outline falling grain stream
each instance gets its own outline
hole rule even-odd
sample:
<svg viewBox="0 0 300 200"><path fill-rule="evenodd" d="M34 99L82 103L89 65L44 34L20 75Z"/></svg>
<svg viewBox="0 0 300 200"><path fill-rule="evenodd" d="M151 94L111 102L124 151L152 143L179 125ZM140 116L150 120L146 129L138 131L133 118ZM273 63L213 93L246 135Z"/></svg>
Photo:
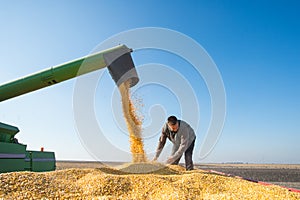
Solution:
<svg viewBox="0 0 300 200"><path fill-rule="evenodd" d="M123 112L124 118L126 122L129 134L130 140L130 148L132 155L132 161L133 163L137 163L146 162L147 160L145 152L141 133L142 129L142 123L138 116L137 117L135 105L133 103L130 96L130 86L128 80L127 82L123 82L119 87L120 93L121 93Z"/></svg>

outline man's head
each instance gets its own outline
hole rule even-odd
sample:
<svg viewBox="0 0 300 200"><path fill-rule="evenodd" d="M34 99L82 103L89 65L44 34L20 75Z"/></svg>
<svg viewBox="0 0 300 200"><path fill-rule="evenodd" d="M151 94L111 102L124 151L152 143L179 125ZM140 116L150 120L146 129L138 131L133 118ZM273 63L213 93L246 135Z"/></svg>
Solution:
<svg viewBox="0 0 300 200"><path fill-rule="evenodd" d="M167 120L168 122L167 121L169 128L172 132L177 132L179 127L178 121L176 117L174 116L170 116L170 118L169 116Z"/></svg>

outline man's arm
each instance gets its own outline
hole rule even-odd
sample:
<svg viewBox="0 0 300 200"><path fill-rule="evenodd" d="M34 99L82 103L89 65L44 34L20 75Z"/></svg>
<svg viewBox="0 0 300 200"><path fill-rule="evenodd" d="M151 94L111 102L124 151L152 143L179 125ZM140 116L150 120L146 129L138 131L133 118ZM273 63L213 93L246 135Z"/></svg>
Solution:
<svg viewBox="0 0 300 200"><path fill-rule="evenodd" d="M184 152L185 152L188 147L189 143L189 138L190 134L184 134L182 135L181 136L180 141L180 145L178 149L173 155L168 158L167 162L168 164L172 163L182 156ZM188 129L185 131L193 131Z"/></svg>
<svg viewBox="0 0 300 200"><path fill-rule="evenodd" d="M156 161L160 155L163 149L166 142L167 136L166 136L164 128L163 127L161 135L159 139L158 148L157 146L156 154L153 160L154 160Z"/></svg>

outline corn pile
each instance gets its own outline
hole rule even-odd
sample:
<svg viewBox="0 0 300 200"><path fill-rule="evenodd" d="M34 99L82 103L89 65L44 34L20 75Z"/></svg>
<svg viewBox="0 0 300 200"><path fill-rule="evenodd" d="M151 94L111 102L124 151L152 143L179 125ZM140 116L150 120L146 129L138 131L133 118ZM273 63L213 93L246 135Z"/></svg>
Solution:
<svg viewBox="0 0 300 200"><path fill-rule="evenodd" d="M134 105L131 100L129 93L129 90L130 86L128 81L123 83L119 86L120 94L121 92L123 110L124 116L126 122L130 137L130 148L132 155L132 162L137 163L142 162L146 162L147 160L146 155L144 149L143 141L141 135L142 127L142 123L138 116L136 115L135 110L136 110Z"/></svg>
<svg viewBox="0 0 300 200"><path fill-rule="evenodd" d="M162 164L153 162L151 163L133 163L135 164L130 163L122 165L117 167L118 171L121 171L128 174L148 174L152 173L164 175L177 174L179 174L181 169L183 168L179 167L180 170L179 171L175 171L175 170L168 167ZM174 166L173 167L174 169Z"/></svg>
<svg viewBox="0 0 300 200"><path fill-rule="evenodd" d="M152 173L146 174L137 174L135 170L143 168L143 164L139 162L139 165L131 164L122 166L120 170L104 166L97 169L68 169L51 172L33 173L35 172L13 172L0 174L0 199L252 199L300 199L300 194L291 192L286 189L276 186L265 186L243 180L236 178L223 176L206 172L201 170L187 171L183 168L179 166L162 166L158 164L153 164ZM151 166L147 162L146 169L151 171Z"/></svg>

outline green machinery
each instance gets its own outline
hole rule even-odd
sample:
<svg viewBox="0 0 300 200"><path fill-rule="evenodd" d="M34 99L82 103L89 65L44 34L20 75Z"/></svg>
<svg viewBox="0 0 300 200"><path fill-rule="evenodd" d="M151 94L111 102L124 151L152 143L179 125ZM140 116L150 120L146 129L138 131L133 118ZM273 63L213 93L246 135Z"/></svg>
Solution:
<svg viewBox="0 0 300 200"><path fill-rule="evenodd" d="M131 55L132 50L123 44L115 47L90 55L47 69L4 84L0 85L0 102L34 91L50 86L99 69L107 67L113 79L118 86L125 81L130 81L130 85L134 86L139 80ZM23 171L48 171L55 170L56 165L55 154L54 152L38 151L30 151L26 150L26 145L19 143L15 137L19 130L17 127L0 122L0 172Z"/></svg>

